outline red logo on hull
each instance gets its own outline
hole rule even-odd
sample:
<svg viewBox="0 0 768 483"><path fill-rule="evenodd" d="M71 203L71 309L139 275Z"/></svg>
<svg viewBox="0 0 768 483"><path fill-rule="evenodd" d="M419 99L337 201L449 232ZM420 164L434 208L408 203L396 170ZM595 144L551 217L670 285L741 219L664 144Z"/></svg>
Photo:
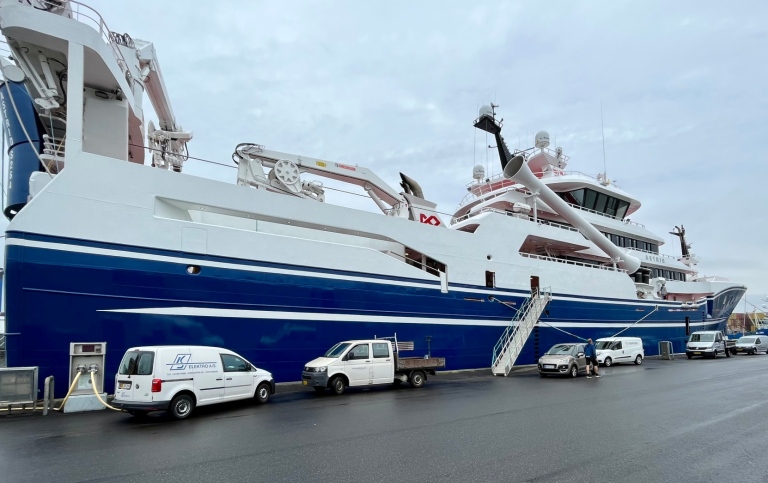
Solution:
<svg viewBox="0 0 768 483"><path fill-rule="evenodd" d="M421 213L420 216L420 222L422 223L429 224L433 226L437 226L441 225L441 223L439 219L434 215L428 216L425 214Z"/></svg>

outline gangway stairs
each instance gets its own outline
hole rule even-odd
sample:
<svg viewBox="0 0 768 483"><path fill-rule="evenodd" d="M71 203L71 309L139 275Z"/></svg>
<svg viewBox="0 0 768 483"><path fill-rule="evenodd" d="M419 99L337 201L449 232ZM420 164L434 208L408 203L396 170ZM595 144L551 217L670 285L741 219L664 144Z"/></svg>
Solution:
<svg viewBox="0 0 768 483"><path fill-rule="evenodd" d="M552 298L550 289L542 289L535 293L525 302L504 332L494 348L491 368L494 375L508 375L518 356L545 308Z"/></svg>

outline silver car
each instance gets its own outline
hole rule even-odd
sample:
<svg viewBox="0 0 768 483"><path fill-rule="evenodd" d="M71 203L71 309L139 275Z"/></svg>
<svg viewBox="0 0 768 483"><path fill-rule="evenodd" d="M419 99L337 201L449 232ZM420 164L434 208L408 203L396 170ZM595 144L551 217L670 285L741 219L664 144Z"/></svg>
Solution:
<svg viewBox="0 0 768 483"><path fill-rule="evenodd" d="M586 371L586 359L584 355L584 351L585 345L580 343L562 343L555 345L546 352L538 361L538 370L541 377L545 377L550 374L577 377L579 373Z"/></svg>
<svg viewBox="0 0 768 483"><path fill-rule="evenodd" d="M762 335L755 335L753 336L744 336L738 339L735 345L731 349L732 354L742 353L751 354L756 354L762 352L768 353L768 336Z"/></svg>

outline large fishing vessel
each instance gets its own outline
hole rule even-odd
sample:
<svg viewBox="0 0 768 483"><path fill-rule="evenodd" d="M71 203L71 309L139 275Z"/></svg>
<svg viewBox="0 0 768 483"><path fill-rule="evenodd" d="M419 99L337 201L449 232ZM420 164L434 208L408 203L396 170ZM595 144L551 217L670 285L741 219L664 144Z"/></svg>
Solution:
<svg viewBox="0 0 768 483"><path fill-rule="evenodd" d="M0 27L7 44L1 67L5 80L0 91L9 158L5 292L8 365L40 367L40 373L67 380L69 342L107 341L106 385L109 390L119 358L130 345L198 344L228 347L275 374L276 381L298 380L303 364L339 340L396 334L400 339L413 341L416 350L446 357L450 370L533 363L552 343L619 334L642 337L647 355L657 353L659 340L670 341L679 352L690 330L722 329L746 287L721 279L699 277L682 228L675 230L684 252L678 258L658 253L663 239L630 219L641 203L606 179L564 170L569 160L559 147L550 150L548 134L540 132L532 149L509 152L493 105L484 107L474 126L495 136L504 173L490 178L477 166L466 197L450 219L442 219L417 182L401 173L401 189L394 189L367 168L301 155L278 152L250 142L237 145L232 158L237 165L236 185L182 173L191 136L176 121L153 44L110 31L98 13L72 0L0 0ZM381 214L326 203L322 177L350 184L368 194ZM148 95L160 123L146 122L141 100Z"/></svg>

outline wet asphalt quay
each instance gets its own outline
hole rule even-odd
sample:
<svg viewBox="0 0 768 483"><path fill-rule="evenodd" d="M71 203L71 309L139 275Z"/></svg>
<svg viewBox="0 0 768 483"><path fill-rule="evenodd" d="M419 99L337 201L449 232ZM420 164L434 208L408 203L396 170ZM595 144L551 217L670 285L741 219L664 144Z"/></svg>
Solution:
<svg viewBox="0 0 768 483"><path fill-rule="evenodd" d="M96 413L0 416L0 482L48 481L173 482L326 482L567 482L768 481L768 460L764 448L768 438L768 354L711 359L646 360L644 364L605 368L601 379L540 379L534 370L515 371L508 378L491 376L489 371L434 375L422 389L400 388L352 389L342 396L320 395L299 386L283 386L267 405L236 403L201 409L187 421L171 421L159 414L142 421L110 410Z"/></svg>

